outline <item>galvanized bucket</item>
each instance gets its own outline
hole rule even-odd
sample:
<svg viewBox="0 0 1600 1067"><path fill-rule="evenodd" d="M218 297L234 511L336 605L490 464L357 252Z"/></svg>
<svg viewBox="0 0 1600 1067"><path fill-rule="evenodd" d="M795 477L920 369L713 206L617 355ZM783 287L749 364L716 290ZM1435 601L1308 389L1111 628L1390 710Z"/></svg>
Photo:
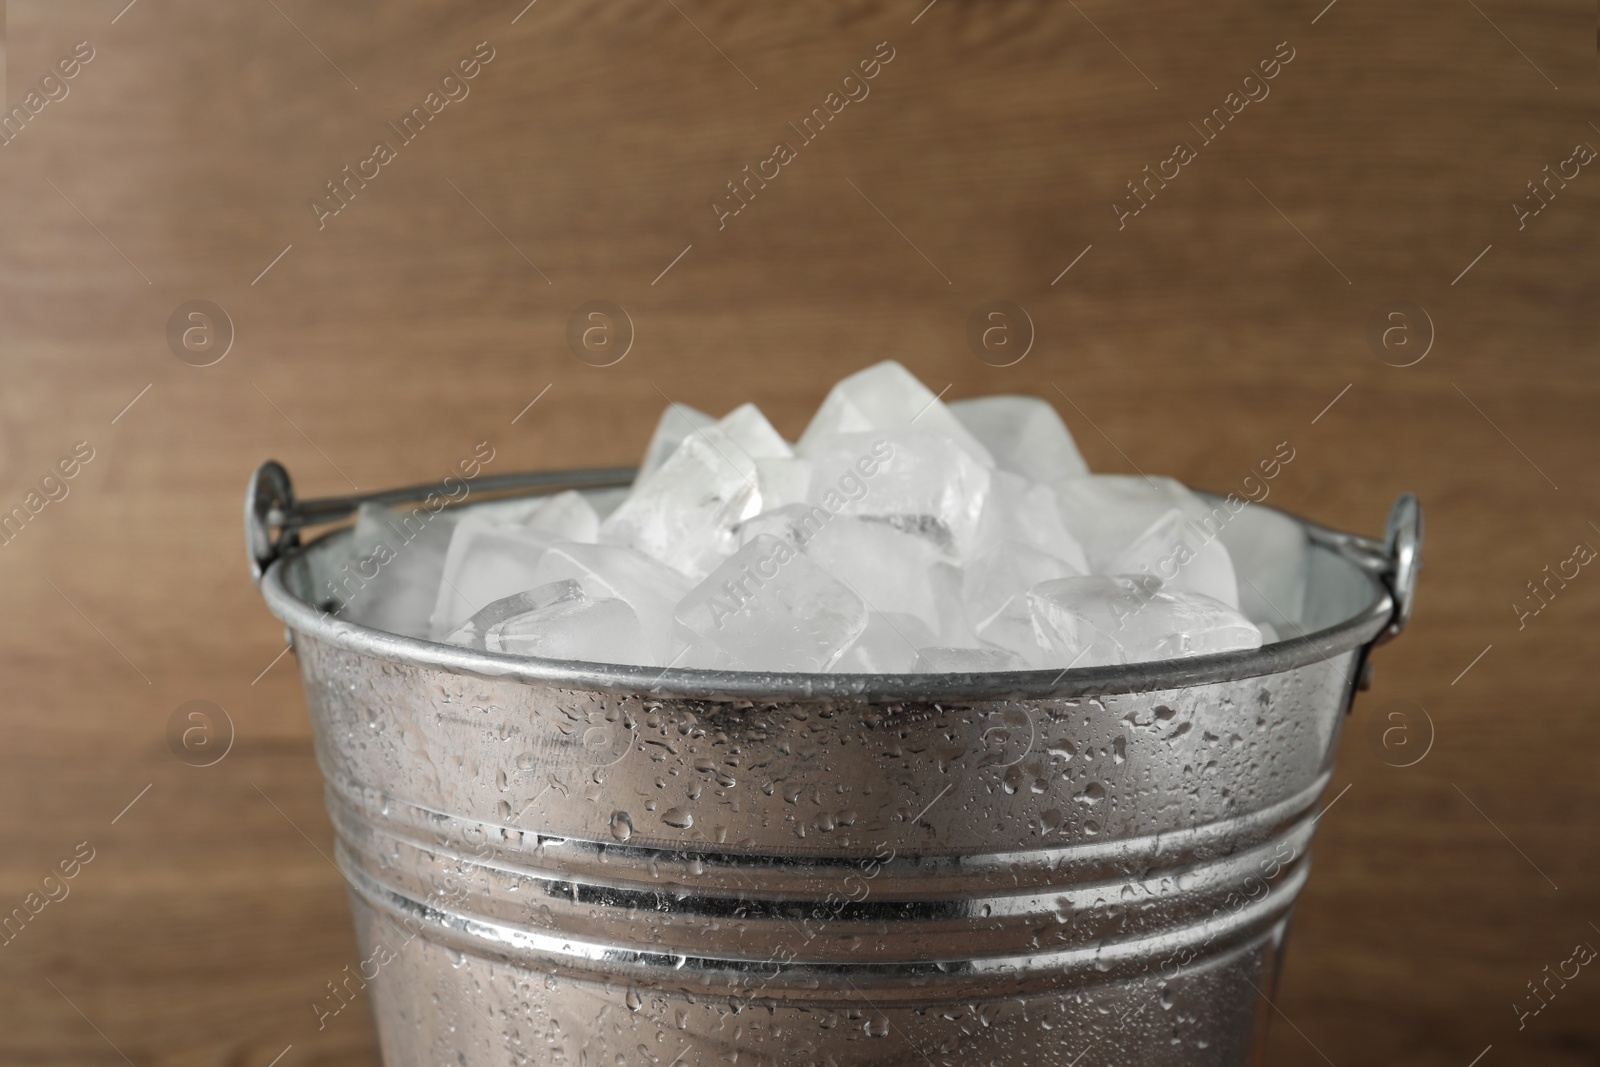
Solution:
<svg viewBox="0 0 1600 1067"><path fill-rule="evenodd" d="M882 1066L1242 1065L1259 1052L1292 904L1309 871L1308 847L1342 723L1373 646L1396 635L1408 620L1419 563L1421 513L1412 495L1397 501L1384 543L1303 523L1311 545L1305 633L1247 652L1118 667L987 675L780 675L570 663L504 656L392 635L344 621L321 599L348 530L300 546L300 529L345 518L364 500L414 501L441 490L431 485L365 497L296 502L284 468L268 462L253 477L245 513L251 560L268 606L287 626L301 670L363 956L358 982L372 999L387 1065ZM626 486L631 470L480 477L475 493Z"/></svg>

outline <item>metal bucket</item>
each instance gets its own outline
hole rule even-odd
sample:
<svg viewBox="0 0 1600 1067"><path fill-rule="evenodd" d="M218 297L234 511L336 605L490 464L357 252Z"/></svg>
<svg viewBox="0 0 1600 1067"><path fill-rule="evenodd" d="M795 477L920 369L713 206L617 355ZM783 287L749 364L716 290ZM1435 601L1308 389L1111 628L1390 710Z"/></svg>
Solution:
<svg viewBox="0 0 1600 1067"><path fill-rule="evenodd" d="M787 675L608 666L515 658L396 636L343 621L317 595L337 568L347 530L300 547L299 529L348 516L362 500L417 501L438 486L297 504L283 468L268 462L253 478L245 517L252 561L268 606L287 626L299 661L363 957L356 982L371 996L387 1065L468 1064L885 1067L1246 1064L1260 1048L1292 903L1308 875L1308 846L1340 730L1372 646L1397 634L1408 618L1419 562L1421 514L1414 496L1400 497L1383 543L1303 523L1311 545L1305 634L1251 651L1121 667L987 675ZM628 484L629 470L482 477L475 491L540 491ZM347 979L323 999L330 1012L359 990Z"/></svg>

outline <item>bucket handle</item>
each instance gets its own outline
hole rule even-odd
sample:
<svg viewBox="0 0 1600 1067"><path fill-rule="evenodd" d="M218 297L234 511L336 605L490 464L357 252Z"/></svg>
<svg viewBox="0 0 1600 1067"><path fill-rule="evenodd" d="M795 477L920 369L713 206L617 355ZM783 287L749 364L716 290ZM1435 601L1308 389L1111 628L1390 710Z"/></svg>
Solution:
<svg viewBox="0 0 1600 1067"><path fill-rule="evenodd" d="M245 503L245 531L253 581L259 584L268 567L286 551L300 544L300 530L346 519L366 503L399 504L427 499L431 495L449 498L453 507L468 499L440 482L370 493L296 501L288 472L278 461L267 460L252 474ZM1388 624L1373 642L1374 646L1391 641L1404 630L1412 614L1421 559L1423 516L1418 498L1410 492L1401 494L1391 510L1384 541L1306 523L1312 540L1335 551L1380 578L1390 592L1395 608ZM630 485L636 474L635 468L602 468L572 471L513 473L480 477L468 483L476 494L520 491L618 487Z"/></svg>
<svg viewBox="0 0 1600 1067"><path fill-rule="evenodd" d="M552 472L526 472L480 476L472 480L454 477L442 481L370 493L297 501L288 472L278 461L267 460L252 474L247 491L244 514L245 532L252 577L257 586L271 564L300 542L300 530L337 522L355 514L362 504L375 503L391 505L422 501L432 497L445 498L449 508L486 494L629 486L635 477L635 468L605 468ZM461 485L469 486L468 494L461 494Z"/></svg>
<svg viewBox="0 0 1600 1067"><path fill-rule="evenodd" d="M1398 636L1409 623L1413 610L1421 560L1424 526L1420 502L1414 494L1407 492L1398 497L1389 516L1385 538L1381 541L1308 523L1308 530L1313 542L1331 549L1380 579L1390 593L1394 606L1389 622L1373 641L1372 646L1384 644Z"/></svg>
<svg viewBox="0 0 1600 1067"><path fill-rule="evenodd" d="M1383 643L1399 635L1409 623L1414 607L1415 595L1422 563L1421 555L1424 527L1420 502L1414 494L1406 492L1397 499L1389 518L1386 533L1385 553L1388 563L1384 576L1395 602L1395 611L1390 623L1375 643Z"/></svg>

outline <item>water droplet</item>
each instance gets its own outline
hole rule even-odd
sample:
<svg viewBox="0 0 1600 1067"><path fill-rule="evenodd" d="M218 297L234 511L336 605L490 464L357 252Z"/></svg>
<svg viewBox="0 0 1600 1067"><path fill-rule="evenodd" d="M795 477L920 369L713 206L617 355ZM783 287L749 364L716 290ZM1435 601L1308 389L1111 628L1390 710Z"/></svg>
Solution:
<svg viewBox="0 0 1600 1067"><path fill-rule="evenodd" d="M1097 782L1090 782L1084 790L1075 797L1079 802L1092 806L1097 804L1107 795L1103 785Z"/></svg>
<svg viewBox="0 0 1600 1067"><path fill-rule="evenodd" d="M661 814L662 821L670 826L681 829L685 829L693 826L693 818L691 814L678 807L672 807Z"/></svg>
<svg viewBox="0 0 1600 1067"><path fill-rule="evenodd" d="M635 989L629 989L626 994L625 999L625 1003L629 1011L636 1013L642 1009L643 1003L641 995Z"/></svg>
<svg viewBox="0 0 1600 1067"><path fill-rule="evenodd" d="M630 839L633 833L633 827L630 815L624 811L616 811L610 819L610 832L615 839L621 842L625 842Z"/></svg>
<svg viewBox="0 0 1600 1067"><path fill-rule="evenodd" d="M874 1014L867 1019L864 1029L868 1036L878 1038L887 1037L890 1032L890 1022L886 1016L879 1014Z"/></svg>

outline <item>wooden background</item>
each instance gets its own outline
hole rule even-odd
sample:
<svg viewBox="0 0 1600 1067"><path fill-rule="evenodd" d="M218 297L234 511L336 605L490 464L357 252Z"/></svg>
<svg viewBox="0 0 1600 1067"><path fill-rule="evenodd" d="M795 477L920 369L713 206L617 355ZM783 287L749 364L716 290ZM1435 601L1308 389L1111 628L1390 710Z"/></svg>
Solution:
<svg viewBox="0 0 1600 1067"><path fill-rule="evenodd" d="M1381 653L1345 737L1310 885L1299 908L1269 1056L1272 1064L1567 1065L1600 1063L1600 974L1587 970L1519 1030L1527 983L1600 936L1600 734L1593 684L1600 573L1588 567L1519 630L1524 584L1600 538L1596 454L1597 172L1587 167L1520 230L1512 203L1595 129L1592 5L1500 0L996 3L912 0L756 7L717 0L474 4L9 0L5 42L11 103L83 39L96 56L0 155L0 508L10 509L80 440L95 450L79 477L0 552L5 731L0 751L0 912L18 905L80 840L95 850L70 889L0 950L0 1064L268 1065L376 1062L365 1008L317 1030L310 1002L356 953L325 814L294 665L247 578L239 520L245 477L265 457L282 459L306 496L436 478L487 438L501 470L633 462L667 396L717 413L754 399L793 435L837 376L892 355L951 397L1020 390L1056 400L1096 470L1164 472L1226 492L1285 439L1297 450L1270 500L1330 524L1377 533L1396 494L1415 490L1428 510L1427 566L1412 631ZM484 40L496 53L471 86L320 232L306 203ZM885 40L895 60L721 232L709 203ZM1197 159L1120 231L1110 205L1284 41L1296 57ZM1024 305L1038 333L1027 359L1003 370L977 359L963 340L968 314L991 297ZM563 339L571 310L601 297L627 308L638 337L626 360L602 370L575 359ZM164 733L175 708L197 698L226 708L237 735L223 762L198 770L173 757ZM237 332L226 359L200 369L168 350L166 319L193 298L221 304ZM1397 299L1425 307L1436 338L1420 364L1394 368L1368 347L1368 318ZM1394 700L1426 708L1434 743L1415 767L1389 767L1368 733Z"/></svg>

